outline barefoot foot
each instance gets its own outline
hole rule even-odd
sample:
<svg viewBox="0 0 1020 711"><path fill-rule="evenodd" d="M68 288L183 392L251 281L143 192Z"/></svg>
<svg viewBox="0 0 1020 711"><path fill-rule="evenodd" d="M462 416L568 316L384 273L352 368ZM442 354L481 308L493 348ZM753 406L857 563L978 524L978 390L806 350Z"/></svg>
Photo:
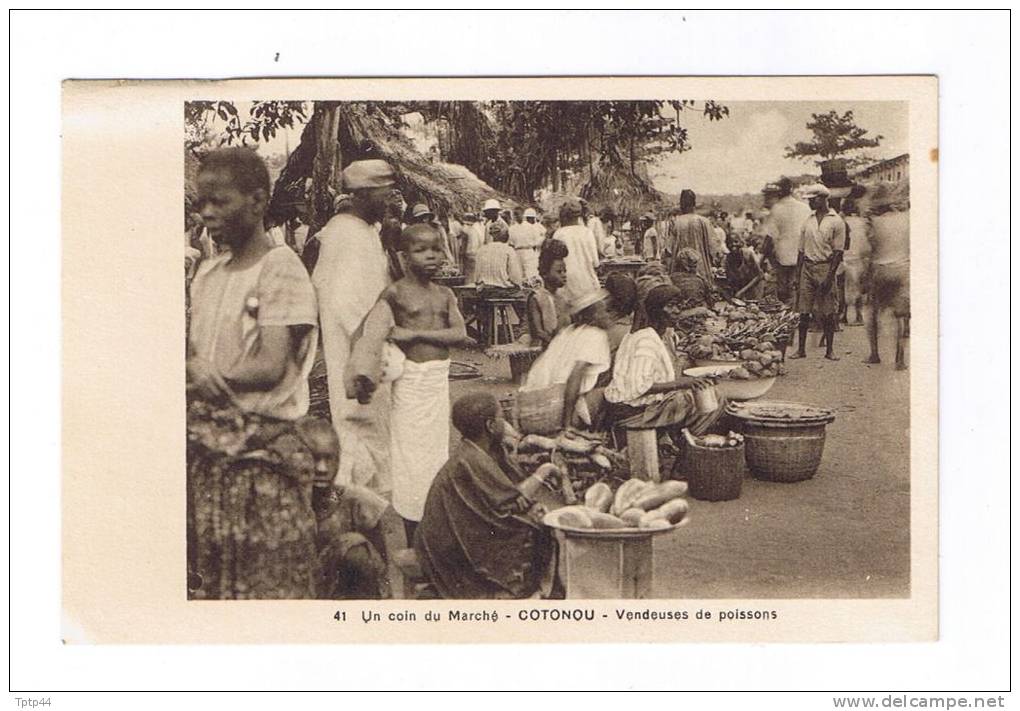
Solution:
<svg viewBox="0 0 1020 711"><path fill-rule="evenodd" d="M799 351L789 356L790 359L801 359L806 358L806 353Z"/></svg>
<svg viewBox="0 0 1020 711"><path fill-rule="evenodd" d="M870 364L880 364L881 361L878 355L872 355L862 361L863 363Z"/></svg>
<svg viewBox="0 0 1020 711"><path fill-rule="evenodd" d="M832 353L826 353L824 357L828 360L833 361L838 361L841 359L840 358Z"/></svg>

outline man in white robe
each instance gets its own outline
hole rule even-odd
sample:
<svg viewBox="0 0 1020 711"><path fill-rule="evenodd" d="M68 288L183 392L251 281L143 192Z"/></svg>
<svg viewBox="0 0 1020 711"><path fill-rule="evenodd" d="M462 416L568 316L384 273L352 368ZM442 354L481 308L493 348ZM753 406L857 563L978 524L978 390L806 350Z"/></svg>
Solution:
<svg viewBox="0 0 1020 711"><path fill-rule="evenodd" d="M366 486L382 494L391 491L389 464L389 385L380 385L368 404L361 404L355 399L348 399L344 381L344 371L350 356L353 340L364 318L375 304L379 295L391 282L388 261L378 229L395 184L395 176L391 167L382 159L352 162L343 172L344 189L352 194L352 210L334 216L317 235L321 248L312 279L319 305L319 315L328 382L331 418L340 440L341 458L336 483Z"/></svg>

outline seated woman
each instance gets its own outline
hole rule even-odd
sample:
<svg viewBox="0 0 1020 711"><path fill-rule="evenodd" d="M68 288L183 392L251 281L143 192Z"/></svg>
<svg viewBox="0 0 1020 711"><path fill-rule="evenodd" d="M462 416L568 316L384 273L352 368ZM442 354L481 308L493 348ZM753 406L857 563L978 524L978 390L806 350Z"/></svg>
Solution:
<svg viewBox="0 0 1020 711"><path fill-rule="evenodd" d="M689 248L684 248L679 250L676 261L677 269L671 276L671 281L680 291L684 299L695 301L702 305L710 307L713 302L713 289L707 280L698 272L700 265L700 259L697 252Z"/></svg>
<svg viewBox="0 0 1020 711"><path fill-rule="evenodd" d="M717 421L724 410L724 401L712 412L700 413L695 405L694 392L712 386L712 381L676 375L673 352L664 336L667 330L679 322L685 308L697 303L685 302L679 289L670 284L653 288L644 303L651 325L633 332L624 338L617 353L612 379L604 394L606 402L604 422L606 426L645 429L669 428L674 436L685 426L694 434L703 434Z"/></svg>
<svg viewBox="0 0 1020 711"><path fill-rule="evenodd" d="M474 392L461 397L452 405L452 422L463 438L459 446L433 480L426 500L422 519L415 532L414 548L422 569L443 598L470 599L516 599L535 595L541 590L551 592L556 547L548 531L539 521L544 510L533 499L548 477L556 475L555 468L543 467L527 478L509 461L501 444L504 424L500 405L490 393Z"/></svg>
<svg viewBox="0 0 1020 711"><path fill-rule="evenodd" d="M591 410L595 408L598 398L594 391L599 375L610 369L610 344L607 330L611 325L606 300L609 294L600 288L580 297L570 304L571 325L557 333L544 353L535 361L520 389L521 395L557 388L562 389L563 410L560 420L563 429L577 424L586 426L592 424Z"/></svg>
<svg viewBox="0 0 1020 711"><path fill-rule="evenodd" d="M542 285L533 290L527 299L527 344L546 348L560 328L569 324L561 302L557 297L557 293L565 285L566 273L565 260L568 255L568 248L559 240L549 240L543 245L538 261L538 270L542 280Z"/></svg>

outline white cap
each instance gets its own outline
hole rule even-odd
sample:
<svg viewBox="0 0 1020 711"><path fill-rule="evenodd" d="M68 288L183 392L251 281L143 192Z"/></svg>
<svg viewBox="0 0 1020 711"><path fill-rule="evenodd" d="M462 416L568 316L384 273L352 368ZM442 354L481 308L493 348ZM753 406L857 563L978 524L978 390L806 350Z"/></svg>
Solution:
<svg viewBox="0 0 1020 711"><path fill-rule="evenodd" d="M497 200L493 199L488 199L484 204L482 209L483 211L490 210L500 210L501 208L500 204Z"/></svg>
<svg viewBox="0 0 1020 711"><path fill-rule="evenodd" d="M537 216L536 210L532 208L527 208L522 215L526 218L530 217L534 218L538 217Z"/></svg>
<svg viewBox="0 0 1020 711"><path fill-rule="evenodd" d="M820 183L816 183L804 187L801 192L803 197L806 199L810 199L816 197L828 197L830 194L830 190Z"/></svg>

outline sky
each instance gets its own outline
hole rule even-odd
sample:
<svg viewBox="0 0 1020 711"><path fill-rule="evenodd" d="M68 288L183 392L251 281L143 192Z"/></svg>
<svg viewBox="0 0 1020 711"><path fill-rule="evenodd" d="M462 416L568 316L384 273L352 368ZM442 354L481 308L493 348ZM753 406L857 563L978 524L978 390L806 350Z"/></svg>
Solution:
<svg viewBox="0 0 1020 711"><path fill-rule="evenodd" d="M760 191L765 184L783 175L797 175L818 171L813 162L784 159L784 148L797 142L810 140L811 133L805 126L813 113L853 110L857 125L868 130L868 136L884 135L880 146L868 152L878 159L890 158L908 151L907 103L894 102L722 102L730 108L730 115L720 121L710 121L694 111L685 119L691 150L680 154L667 154L648 169L656 188L675 195L683 188L692 188L696 193L715 194L730 194Z"/></svg>

